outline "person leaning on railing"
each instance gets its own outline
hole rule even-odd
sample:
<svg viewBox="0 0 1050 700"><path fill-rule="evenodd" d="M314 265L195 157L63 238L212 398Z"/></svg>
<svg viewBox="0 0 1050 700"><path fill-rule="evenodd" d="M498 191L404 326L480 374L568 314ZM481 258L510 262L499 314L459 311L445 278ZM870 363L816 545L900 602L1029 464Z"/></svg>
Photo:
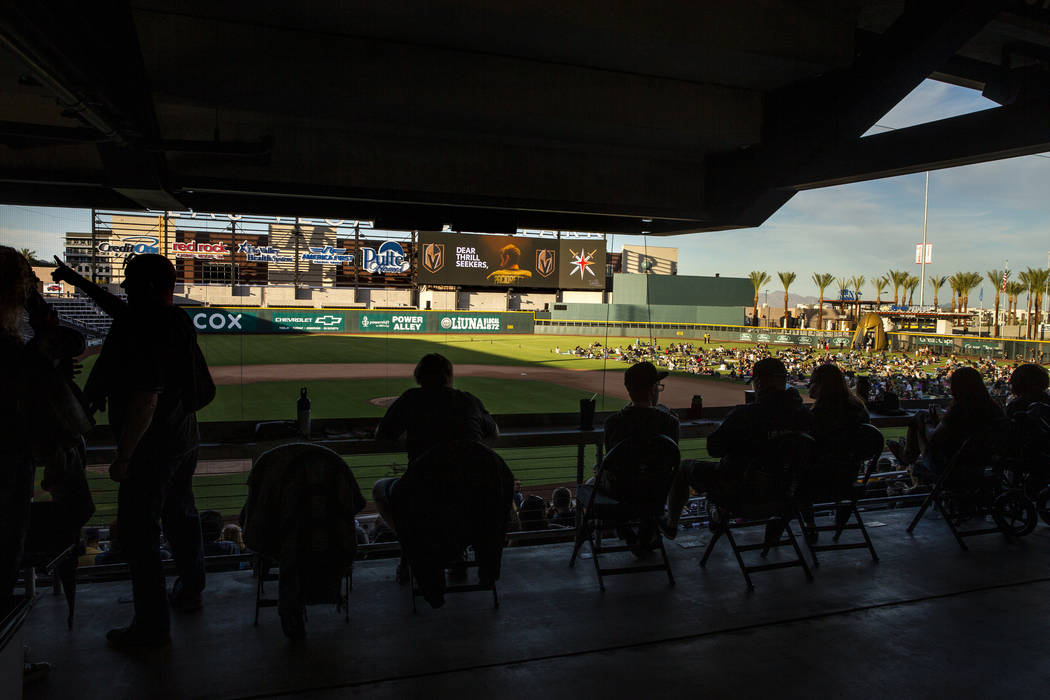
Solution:
<svg viewBox="0 0 1050 700"><path fill-rule="evenodd" d="M740 494L747 468L751 466L771 435L781 431L797 431L808 432L812 426L812 415L803 405L801 397L796 390L786 386L787 370L783 363L777 358L765 358L755 363L752 378L756 402L737 406L731 411L719 427L707 440L707 452L714 457L719 457L721 461L684 460L677 471L668 494L668 514L660 522L660 529L667 538L674 539L682 510L689 499L690 487L698 493L716 491L724 497L733 498Z"/></svg>

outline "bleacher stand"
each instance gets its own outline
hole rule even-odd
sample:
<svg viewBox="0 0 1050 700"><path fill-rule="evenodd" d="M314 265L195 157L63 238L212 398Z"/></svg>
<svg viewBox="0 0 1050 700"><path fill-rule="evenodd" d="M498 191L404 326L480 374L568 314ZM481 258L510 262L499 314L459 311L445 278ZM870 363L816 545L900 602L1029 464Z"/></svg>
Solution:
<svg viewBox="0 0 1050 700"><path fill-rule="evenodd" d="M58 315L61 324L77 329L85 334L89 345L97 345L106 337L112 324L112 319L100 309L96 303L86 296L48 298L48 302ZM127 301L125 294L119 294L120 299Z"/></svg>

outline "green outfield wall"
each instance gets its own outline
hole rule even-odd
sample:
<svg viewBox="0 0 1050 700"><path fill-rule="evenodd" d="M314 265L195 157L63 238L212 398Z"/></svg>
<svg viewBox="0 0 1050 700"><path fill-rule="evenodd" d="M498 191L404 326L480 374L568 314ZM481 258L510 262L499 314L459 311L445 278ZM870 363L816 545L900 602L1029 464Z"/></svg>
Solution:
<svg viewBox="0 0 1050 700"><path fill-rule="evenodd" d="M754 287L748 278L639 274L616 273L613 277L613 304L663 305L670 306L686 305L704 308L719 307L743 307L753 305Z"/></svg>
<svg viewBox="0 0 1050 700"><path fill-rule="evenodd" d="M532 334L534 330L533 312L495 312L421 311L410 309L354 309L350 310L283 308L185 307L186 312L199 333L265 334L304 333L353 334L391 333L396 334L434 333L479 334Z"/></svg>
<svg viewBox="0 0 1050 700"><path fill-rule="evenodd" d="M587 320L607 322L701 323L721 325L733 325L741 323L744 316L743 307L668 305L621 304L617 303L608 304L556 303L550 314L551 320Z"/></svg>

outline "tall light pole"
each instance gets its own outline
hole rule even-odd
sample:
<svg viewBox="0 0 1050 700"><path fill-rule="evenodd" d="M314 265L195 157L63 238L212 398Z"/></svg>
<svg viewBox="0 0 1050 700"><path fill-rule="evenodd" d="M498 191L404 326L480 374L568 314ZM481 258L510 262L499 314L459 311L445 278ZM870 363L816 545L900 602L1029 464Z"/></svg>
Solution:
<svg viewBox="0 0 1050 700"><path fill-rule="evenodd" d="M926 262L927 226L928 204L929 182L929 172L927 170L925 180L924 209L922 235L922 246L920 250L920 308L924 308L925 267Z"/></svg>

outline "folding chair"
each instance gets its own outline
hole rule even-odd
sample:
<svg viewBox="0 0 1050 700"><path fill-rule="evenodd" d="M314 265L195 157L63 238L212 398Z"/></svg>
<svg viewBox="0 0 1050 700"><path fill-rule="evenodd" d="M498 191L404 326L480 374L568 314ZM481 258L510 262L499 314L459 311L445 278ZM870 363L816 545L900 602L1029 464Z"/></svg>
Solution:
<svg viewBox="0 0 1050 700"><path fill-rule="evenodd" d="M278 598L266 597L265 588L265 582L280 582L279 565L277 561L260 554L256 554L252 561L257 581L256 588L255 612L253 625L258 627L259 619L259 612L261 608L277 607L279 603ZM342 590L339 598L336 602L336 612L343 612L346 624L350 622L349 595L352 589L352 576L353 568L352 564L346 567L343 579ZM306 614L305 607L303 612L305 620Z"/></svg>
<svg viewBox="0 0 1050 700"><path fill-rule="evenodd" d="M483 581L479 573L477 573L478 583L461 583L445 584L444 593L463 593L491 591L493 599L494 608L499 610L500 604L497 587L495 581ZM443 566L443 571L446 576L450 576L459 566L467 570L479 570L479 563L476 557L466 558L465 556L463 561L451 562ZM418 612L417 605L417 599L424 596L424 591L416 578L412 574L411 566L409 563L409 576L412 583L412 598L413 612Z"/></svg>
<svg viewBox="0 0 1050 700"><path fill-rule="evenodd" d="M282 610L281 621L286 635L296 638L305 633L306 604L333 603L349 623L349 594L352 587L352 567L356 549L353 517L365 505L357 482L345 461L329 448L307 443L291 443L268 450L255 460L249 478L249 495L245 510L245 540L257 554L254 561L257 576L254 624L258 625L260 608L278 607L280 598L266 598L265 583L279 582L279 595L292 602L298 601L301 616ZM299 578L281 582L281 568L287 576L294 575Z"/></svg>
<svg viewBox="0 0 1050 700"><path fill-rule="evenodd" d="M435 446L411 462L397 485L392 503L395 522L405 561L409 565L413 611L417 612L417 597L423 597L435 608L443 604L445 593L492 592L494 607L500 607L496 583L500 576L507 517L513 497L513 476L503 459L491 449L480 443L467 441L452 441ZM447 571L460 566L477 572L477 583L448 583ZM461 557L470 547L473 557Z"/></svg>
<svg viewBox="0 0 1050 700"><path fill-rule="evenodd" d="M761 455L747 471L741 496L710 493L708 500L722 507L725 517L710 541L700 561L700 566L705 567L718 541L724 536L729 542L749 590L755 590L751 574L771 570L796 567L802 568L808 580L812 580L812 573L804 557L789 522L798 511L795 499L800 473L805 466L811 463L814 441L808 434L792 431L781 433L768 440ZM757 564L747 564L743 555L748 552L759 551L764 560L771 549L789 546L794 550L795 559ZM734 535L734 531L759 526L766 528L763 542L741 544Z"/></svg>
<svg viewBox="0 0 1050 700"><path fill-rule="evenodd" d="M1017 464L1015 426L1010 420L1003 420L966 440L955 454L939 477L906 530L910 535L931 505L939 512L963 551L969 551L964 538L988 534L1001 534L1008 540L1029 534L1035 527L1037 520L1036 507L1021 489L1008 483L1005 471ZM978 527L967 529L961 527L966 520L983 517L990 513L995 527Z"/></svg>
<svg viewBox="0 0 1050 700"><path fill-rule="evenodd" d="M642 437L629 437L612 448L597 467L594 484L580 484L577 489L577 511L581 513L573 551L569 565L573 567L583 543L589 541L600 590L605 591L604 576L666 571L670 585L674 585L674 579L657 521L662 516L671 480L680 459L679 449L673 440L663 435ZM648 551L659 550L661 563L611 567L601 567L601 555L606 554L641 550ZM626 544L609 546L603 544L603 530L612 527L623 531L637 526L643 538L651 530L652 540L632 546ZM630 495L619 499L609 492Z"/></svg>
<svg viewBox="0 0 1050 700"><path fill-rule="evenodd" d="M830 470L817 468L816 474L832 479L832 484L815 484L804 494L808 498L819 501L805 507L814 519L808 523L804 512L800 512L799 522L816 569L820 565L817 552L835 551L855 549L868 549L874 562L879 562L878 556L865 526L857 505L858 500L865 495L870 477L877 465L883 449L884 439L880 430L871 424L864 424L851 431L836 438L836 443L826 452L827 458L823 466L830 466ZM859 530L864 541L843 543L838 541L845 530ZM834 515L834 524L817 525L815 519L816 512L829 511ZM832 544L818 544L816 540L820 532L833 532ZM856 484L858 468L863 463L864 471L860 483ZM843 479L843 488L838 488L837 479Z"/></svg>

